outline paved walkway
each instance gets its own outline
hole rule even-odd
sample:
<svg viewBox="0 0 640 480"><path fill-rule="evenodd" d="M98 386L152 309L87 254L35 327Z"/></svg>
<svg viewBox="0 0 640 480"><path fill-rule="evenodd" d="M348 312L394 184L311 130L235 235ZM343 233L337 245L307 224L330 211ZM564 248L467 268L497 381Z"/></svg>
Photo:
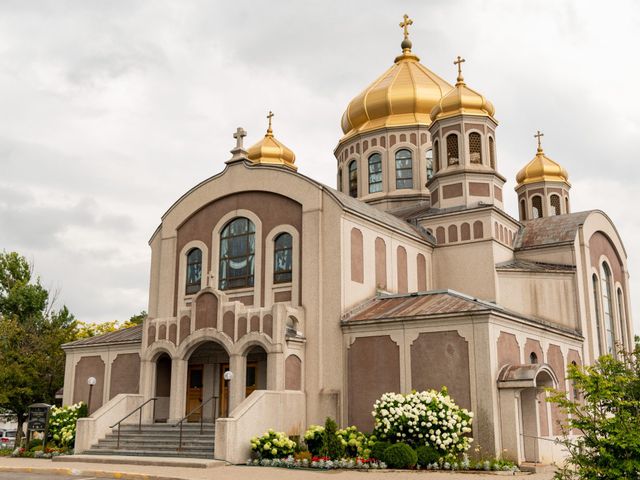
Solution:
<svg viewBox="0 0 640 480"><path fill-rule="evenodd" d="M298 480L402 480L409 478L415 480L435 480L490 479L497 480L504 477L496 475L461 473L436 473L424 471L371 471L367 472L355 471L307 471L260 467L228 466L204 469L200 468L163 467L151 466L58 462L41 459L24 459L0 457L0 473L5 474L9 472L39 474L42 479L60 480L71 477L78 480L88 478L117 478L125 480ZM524 475L516 477L524 480L551 480L553 476L550 472L544 474Z"/></svg>

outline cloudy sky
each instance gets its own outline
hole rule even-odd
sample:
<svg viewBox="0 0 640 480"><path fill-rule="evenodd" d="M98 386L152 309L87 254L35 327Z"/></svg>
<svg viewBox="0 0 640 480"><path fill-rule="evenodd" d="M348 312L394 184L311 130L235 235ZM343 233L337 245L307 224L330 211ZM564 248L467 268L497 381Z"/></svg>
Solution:
<svg viewBox="0 0 640 480"><path fill-rule="evenodd" d="M640 222L635 194L639 193L640 103L637 87L640 68L635 49L640 43L640 2L620 0L610 9L595 1L526 0L332 1L95 1L3 1L0 9L0 249L19 251L34 262L45 286L60 290L59 298L81 319L91 321L125 319L146 307L150 253L147 242L165 210L191 186L221 170L234 143L231 135L238 125L248 129L250 145L264 133L266 111L273 109L275 134L296 152L300 172L333 186L335 167L332 151L340 135L340 117L349 100L387 68L400 50L401 30L398 25L405 11L415 20L411 38L421 62L451 82L455 82L454 56L463 55L466 82L493 101L500 124L497 140L499 168L508 179L507 209L515 215L514 175L535 154L534 130L543 129L545 152L570 170L573 211L602 208L616 223L629 254L634 306L640 306ZM637 331L640 316L635 307Z"/></svg>

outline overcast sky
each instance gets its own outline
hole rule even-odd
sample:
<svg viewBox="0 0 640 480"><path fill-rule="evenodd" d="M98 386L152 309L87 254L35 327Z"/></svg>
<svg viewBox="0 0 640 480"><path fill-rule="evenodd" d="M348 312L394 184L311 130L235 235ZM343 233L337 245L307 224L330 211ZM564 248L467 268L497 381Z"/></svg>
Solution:
<svg viewBox="0 0 640 480"><path fill-rule="evenodd" d="M465 57L464 74L468 85L486 95L496 105L498 167L508 179L505 201L509 212L516 217L514 174L535 155L534 131L543 130L545 152L569 170L573 211L601 208L614 220L629 255L633 303L640 306L640 217L635 196L640 192L640 97L637 93L640 64L635 50L640 43L640 3L630 0L607 5L589 0L417 1L243 1L16 1L2 0L0 10L0 249L16 250L32 260L45 286L60 290L60 298L82 321L125 319L147 307L150 252L147 242L167 208L190 187L221 170L234 144L232 134L238 125L247 129L249 146L264 134L267 110L273 110L276 136L296 152L299 171L333 187L336 165L332 152L341 135L340 118L348 102L389 66L400 50L402 14L407 13L415 20L410 37L422 63L453 84L456 74L452 60L458 55ZM640 313L635 309L636 331L640 330Z"/></svg>

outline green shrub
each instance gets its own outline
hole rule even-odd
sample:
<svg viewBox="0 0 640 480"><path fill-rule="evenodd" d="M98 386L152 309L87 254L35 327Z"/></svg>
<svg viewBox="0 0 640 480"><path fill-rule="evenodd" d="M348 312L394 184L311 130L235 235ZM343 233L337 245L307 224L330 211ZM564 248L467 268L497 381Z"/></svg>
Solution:
<svg viewBox="0 0 640 480"><path fill-rule="evenodd" d="M407 444L401 442L392 445L385 450L383 456L383 461L391 468L396 468L401 469L414 467L418 460L416 451Z"/></svg>
<svg viewBox="0 0 640 480"><path fill-rule="evenodd" d="M422 445L417 448L416 451L418 461L417 463L421 466L427 466L434 463L438 463L439 459L442 457L442 453L432 447L428 445Z"/></svg>
<svg viewBox="0 0 640 480"><path fill-rule="evenodd" d="M30 451L34 451L37 449L42 449L42 444L43 444L42 440L38 439L32 439L28 444L26 450Z"/></svg>
<svg viewBox="0 0 640 480"><path fill-rule="evenodd" d="M384 451L391 446L391 442L377 442L372 446L370 454L370 458L373 458L377 460L381 460L383 459Z"/></svg>
<svg viewBox="0 0 640 480"><path fill-rule="evenodd" d="M325 456L333 460L341 459L344 454L344 448L341 440L337 433L337 425L335 421L328 416L325 422L324 432L322 436L323 440L321 451L321 456Z"/></svg>
<svg viewBox="0 0 640 480"><path fill-rule="evenodd" d="M311 425L307 430L304 435L304 440L310 453L315 456L319 456L322 448L323 442L324 427L319 425Z"/></svg>
<svg viewBox="0 0 640 480"><path fill-rule="evenodd" d="M77 404L61 407L52 407L50 412L49 423L49 435L55 445L59 447L73 447L75 440L77 419L87 417L87 406L83 401Z"/></svg>

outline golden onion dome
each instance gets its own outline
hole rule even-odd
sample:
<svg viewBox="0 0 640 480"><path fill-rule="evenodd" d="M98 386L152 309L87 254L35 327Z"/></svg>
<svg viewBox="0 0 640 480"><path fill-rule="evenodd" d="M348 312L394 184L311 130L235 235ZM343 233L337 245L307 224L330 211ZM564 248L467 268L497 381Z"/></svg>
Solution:
<svg viewBox="0 0 640 480"><path fill-rule="evenodd" d="M567 170L559 164L545 155L540 143L540 137L543 135L538 131L538 147L536 155L528 164L517 173L516 178L517 184L516 189L523 185L548 181L565 183L570 186L568 179L569 177Z"/></svg>
<svg viewBox="0 0 640 480"><path fill-rule="evenodd" d="M273 134L271 122L273 115L271 111L268 116L269 122L268 128L265 137L248 149L247 156L255 164L281 165L296 171L298 167L294 165L295 161L295 155L293 151L277 140Z"/></svg>
<svg viewBox="0 0 640 480"><path fill-rule="evenodd" d="M413 23L405 14L405 21L399 25L405 29L405 37L401 45L403 53L396 58L393 65L350 102L342 117L341 125L344 135L343 140L356 134L366 132L385 127L413 125L423 125L428 126L431 122L429 114L442 97L452 89L453 86L418 62L420 58L411 52L411 42L408 38L407 26Z"/></svg>
<svg viewBox="0 0 640 480"><path fill-rule="evenodd" d="M495 111L493 104L481 94L470 88L465 84L461 69L461 65L465 60L458 56L454 64L458 65L458 75L455 87L436 104L429 115L432 122L441 119L463 114L465 115L486 116L493 118Z"/></svg>

